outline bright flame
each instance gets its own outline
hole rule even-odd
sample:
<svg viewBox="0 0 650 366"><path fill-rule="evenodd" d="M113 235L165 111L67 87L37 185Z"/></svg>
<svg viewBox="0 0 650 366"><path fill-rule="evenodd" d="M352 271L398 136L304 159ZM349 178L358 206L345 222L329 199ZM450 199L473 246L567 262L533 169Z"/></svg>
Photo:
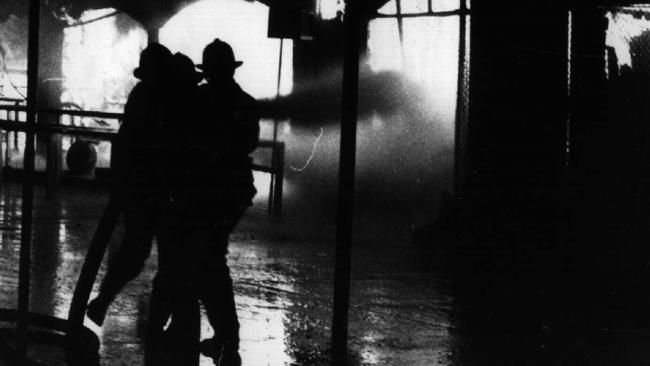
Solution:
<svg viewBox="0 0 650 366"><path fill-rule="evenodd" d="M340 0L318 0L318 11L321 18L326 20L333 19L337 17L339 12L343 12L345 6L344 1Z"/></svg>
<svg viewBox="0 0 650 366"><path fill-rule="evenodd" d="M65 32L63 56L64 94L61 101L75 103L87 110L114 111L121 111L129 92L136 81L132 74L133 69L138 65L139 53L146 45L147 36L145 31L135 21L128 19L127 15L120 14L107 18L81 26L65 28ZM81 20L93 19L114 11L112 8L103 10L89 11L84 13ZM117 27L117 21L131 23L130 30L125 34L120 34Z"/></svg>
<svg viewBox="0 0 650 366"><path fill-rule="evenodd" d="M400 9L402 14L407 14L424 13L428 12L428 0L400 0ZM435 12L450 11L456 10L460 8L460 0L435 0L431 2L431 10ZM397 13L397 4L395 0L391 0L378 10L378 13L392 15ZM467 3L468 9L469 7L470 1L468 0Z"/></svg>
<svg viewBox="0 0 650 366"><path fill-rule="evenodd" d="M606 37L606 45L615 48L619 66L626 65L632 67L632 57L630 49L630 44L631 40L645 32L650 31L650 24L649 20L636 18L633 15L608 12L606 15L609 24Z"/></svg>
<svg viewBox="0 0 650 366"><path fill-rule="evenodd" d="M459 9L461 0L434 0L432 3L433 11L449 11ZM466 0L468 8L470 7L470 0Z"/></svg>
<svg viewBox="0 0 650 366"><path fill-rule="evenodd" d="M0 96L18 99L24 99L26 94L26 75L27 25L25 20L11 14L4 23L0 23Z"/></svg>
<svg viewBox="0 0 650 366"><path fill-rule="evenodd" d="M392 70L402 70L402 55L398 29L398 24L397 19L391 18L381 18L373 20L369 23L369 28L368 49L370 58L368 62L373 71Z"/></svg>
<svg viewBox="0 0 650 366"><path fill-rule="evenodd" d="M256 98L274 98L278 93L278 73L280 54L280 40L267 38L268 7L258 2L247 2L239 0L229 0L216 1L204 0L189 6L178 13L161 29L160 40L174 52L181 52L187 55L196 63L201 63L203 48L217 37L232 46L236 58L244 63L237 71L235 76L242 88ZM293 74L293 41L285 39L283 43L281 80L280 85L280 94L285 95L291 93Z"/></svg>
<svg viewBox="0 0 650 366"><path fill-rule="evenodd" d="M402 13L406 14L409 13L424 13L428 11L428 0L400 0L401 9ZM436 3L438 1L433 1Z"/></svg>

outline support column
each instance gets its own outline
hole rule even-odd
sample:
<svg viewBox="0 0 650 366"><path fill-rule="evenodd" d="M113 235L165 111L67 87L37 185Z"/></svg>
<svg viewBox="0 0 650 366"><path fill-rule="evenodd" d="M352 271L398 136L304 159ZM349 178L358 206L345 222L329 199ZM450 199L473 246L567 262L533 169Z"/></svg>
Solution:
<svg viewBox="0 0 650 366"><path fill-rule="evenodd" d="M42 109L60 109L61 103L63 74L62 69L63 58L64 24L53 16L44 8L41 12L42 26L43 30L39 36L41 45L39 62L38 89L38 106ZM37 140L37 154L46 158L47 191L48 197L54 194L60 180L63 168L62 144L60 135L38 135ZM38 124L59 125L59 117L55 115L39 115Z"/></svg>
<svg viewBox="0 0 650 366"><path fill-rule="evenodd" d="M456 103L455 124L454 181L454 194L457 200L462 200L466 182L466 162L467 137L468 91L469 74L468 71L469 64L467 56L467 17L470 15L466 15L467 9L466 0L461 0L461 4L460 9L462 13L459 17L459 41L458 64L457 93ZM431 7L431 1L428 6Z"/></svg>
<svg viewBox="0 0 650 366"><path fill-rule="evenodd" d="M562 332L573 326L561 324L567 312L567 287L577 293L577 287L567 286L571 279L564 275L564 262L557 260L565 247L557 237L562 204L562 187L565 165L567 102L568 12L562 5L538 0L505 0L500 2L472 1L470 52L471 56L470 103L468 137L467 197L473 210L464 215L467 235L460 235L464 250L451 254L454 260L472 268L472 275L459 272L455 276L456 296L473 315L465 325L470 333L492 335L499 340L487 347L479 342L459 346L459 365L482 359L488 364L499 364L506 360L513 364L525 364L536 357L527 352L513 352L514 341L527 335L529 329L539 329L553 321ZM553 344L548 337L539 342ZM475 250L475 255L465 254Z"/></svg>
<svg viewBox="0 0 650 366"><path fill-rule="evenodd" d="M159 36L160 30L161 29L156 26L148 25L146 28L148 39L148 43L158 43L159 41Z"/></svg>
<svg viewBox="0 0 650 366"><path fill-rule="evenodd" d="M28 63L27 120L26 144L24 154L23 182L22 197L21 239L19 271L18 308L17 335L18 335L17 350L19 357L24 358L27 353L27 334L29 323L29 304L31 268L31 255L33 192L34 159L35 153L34 147L35 135L34 130L36 122L36 108L38 77L40 5L40 0L30 0L29 5Z"/></svg>
<svg viewBox="0 0 650 366"><path fill-rule="evenodd" d="M8 145L8 139L5 137L8 135L8 131L2 130L0 130L0 182L2 181L3 177L3 172L6 159L6 149L2 148L2 144L6 139Z"/></svg>
<svg viewBox="0 0 650 366"><path fill-rule="evenodd" d="M340 366L346 364L347 357L348 319L350 288L351 249L354 207L355 171L359 73L360 40L362 21L361 2L357 0L347 0L346 5L346 11L344 23L345 31L345 49L343 69L343 77L340 154L338 203L335 266L332 336L332 365Z"/></svg>
<svg viewBox="0 0 650 366"><path fill-rule="evenodd" d="M470 113L468 136L468 177L474 197L489 212L495 205L511 207L515 220L525 219L525 215L517 214L518 207L529 205L528 213L545 217L534 205L549 206L553 192L562 176L565 164L567 109L567 34L568 30L567 9L535 0L528 0L525 4L509 1L494 3L472 2L471 39L471 59L472 63Z"/></svg>
<svg viewBox="0 0 650 366"><path fill-rule="evenodd" d="M603 119L603 106L607 100L606 69L606 36L608 24L602 10L593 7L576 9L572 14L572 51L571 74L571 123L569 133L571 141L568 161L572 168L582 171L599 169L597 161L591 161L599 147L593 145L593 133L595 122Z"/></svg>

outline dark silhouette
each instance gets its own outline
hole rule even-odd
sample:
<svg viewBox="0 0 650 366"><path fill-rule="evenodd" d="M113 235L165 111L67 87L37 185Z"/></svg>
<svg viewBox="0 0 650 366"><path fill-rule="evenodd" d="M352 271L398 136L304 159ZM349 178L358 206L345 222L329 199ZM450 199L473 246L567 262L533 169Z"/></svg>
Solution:
<svg viewBox="0 0 650 366"><path fill-rule="evenodd" d="M125 112L125 122L121 127L116 146L115 174L117 183L113 198L119 201L125 212L125 239L109 268L101 287L99 296L89 304L87 313L90 319L101 325L109 305L126 284L140 273L150 253L154 235L158 242L159 271L154 280L145 343L145 364L197 364L200 314L196 297L186 286L190 279L190 274L179 271L179 268L188 268L189 262L181 260L184 250L178 232L179 218L184 216L174 198L181 198L186 188L187 169L182 168L182 158L192 144L190 122L196 121L197 99L197 84L202 78L189 58L181 54L173 55L159 44L152 44L143 52L140 67L134 72L142 81L131 93ZM171 314L173 320L166 332L164 327Z"/></svg>
<svg viewBox="0 0 650 366"><path fill-rule="evenodd" d="M164 228L161 228L158 249L159 269L155 279L150 304L149 319L147 323L147 339L145 353L145 364L156 365L168 364L173 365L198 364L199 360L198 342L200 334L200 315L198 303L198 297L193 285L195 276L191 270L193 264L192 257L196 251L191 237L184 238L187 213L186 198L193 165L187 165L188 155L198 148L193 137L198 116L198 96L197 83L204 78L196 71L194 63L185 55L178 53L173 56L173 72L169 78L172 99L165 107L168 118L162 136L165 165L162 170L163 183L167 194L165 204L167 208ZM171 314L172 320L166 331L165 326Z"/></svg>
<svg viewBox="0 0 650 366"><path fill-rule="evenodd" d="M242 90L233 79L235 69L242 63L234 60L233 50L226 43L216 40L204 49L202 70L209 83L195 90L198 77L192 72L178 72L182 70L194 70L191 61L182 55L175 55L176 75L173 84L177 97L173 104L181 107L169 109L170 122L166 131L171 148L165 175L171 193L169 221L159 248L159 270L154 287L148 331L151 347L157 347L163 354L165 346L171 343L177 362L184 362L177 355L198 356L191 339L192 323L198 323L198 299L203 303L216 337L201 343L201 351L221 366L242 364L239 354L239 328L231 279L226 259L228 238L256 193L253 183L251 152L257 147L259 130L256 101ZM173 319L167 333L162 330L170 313Z"/></svg>
<svg viewBox="0 0 650 366"><path fill-rule="evenodd" d="M164 79L169 73L171 53L167 48L159 44L152 43L141 54L139 67L135 69L134 75L141 80L134 88L130 94L125 107L124 121L120 127L114 146L113 163L114 185L111 199L119 202L124 214L124 237L122 245L109 266L98 296L90 302L87 312L88 317L98 325L102 325L108 307L125 285L140 273L146 260L150 254L153 238L158 236L163 217L165 199L167 194L163 183L163 129L166 116L164 109L165 91Z"/></svg>
<svg viewBox="0 0 650 366"><path fill-rule="evenodd" d="M193 183L187 197L191 208L185 218L191 232L183 237L191 238L197 249L188 267L197 277L196 289L200 299L206 309L209 320L215 331L215 337L202 343L201 350L205 355L214 358L221 365L239 365L241 361L238 353L239 343L239 325L236 312L232 284L226 258L229 236L241 218L256 192L253 184L252 161L249 155L257 146L259 135L259 117L257 113L256 101L242 90L233 78L235 70L243 63L235 60L232 47L216 38L203 52L203 63L200 67L203 71L208 84L199 87L199 98L201 106L201 124L197 126L195 138L197 145L210 148L213 153L203 158L208 158L207 164L191 173Z"/></svg>
<svg viewBox="0 0 650 366"><path fill-rule="evenodd" d="M150 253L154 236L158 241L159 267L152 291L145 352L145 364L186 364L198 362L199 299L204 306L216 336L200 344L200 351L220 365L240 365L239 346L239 328L231 279L226 259L229 236L252 201L256 191L253 184L251 152L257 147L259 135L259 118L255 99L241 89L233 79L234 71L242 62L235 61L232 47L217 39L205 48L201 67L208 84L196 87L202 78L189 58L181 54L172 55L166 48L158 44L151 44L141 54L140 66L133 72L141 81L130 94L125 110L125 120L119 131L114 153L115 183L112 199L118 202L124 212L125 232L124 242L110 264L97 297L88 305L87 316L98 325L102 324L108 307L125 285L140 273ZM172 321L168 329L163 329L171 315Z"/></svg>

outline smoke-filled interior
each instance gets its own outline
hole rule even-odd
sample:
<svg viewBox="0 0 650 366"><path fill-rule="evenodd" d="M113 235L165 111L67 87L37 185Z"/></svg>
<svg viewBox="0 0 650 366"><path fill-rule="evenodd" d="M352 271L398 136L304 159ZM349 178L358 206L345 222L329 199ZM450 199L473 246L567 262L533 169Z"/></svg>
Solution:
<svg viewBox="0 0 650 366"><path fill-rule="evenodd" d="M237 59L243 61L234 79L269 112L261 121L261 139L271 141L275 138L286 145L281 218L268 224L243 223L243 229L289 239L288 248L279 247L267 253L271 258L278 249L283 268L267 267L256 259L267 248L261 245L231 247L231 255L238 258L235 269L243 339L257 339L261 331L270 335L255 346L256 352L243 351L248 364L323 363L329 329L321 325L329 322L332 242L335 232L339 169L342 52L330 44L322 46L336 55L318 53L319 34L307 34L295 39L268 38L269 7L261 3L236 0L201 0L185 7L165 22L159 32L159 41L173 52L182 52L200 65L204 46L217 37L231 44ZM399 20L395 17L376 18L369 21L359 67L360 82L356 158L356 198L355 235L361 244L387 247L408 241L414 229L433 221L438 215L440 197L453 188L454 144L459 74L460 15L440 17L430 15ZM144 26L125 14L112 9L85 11L79 19L67 19L63 33L59 103L66 109L120 113L137 80L132 73L148 40ZM51 301L37 305L38 310L63 318L70 305L70 290L79 261L76 248L65 243L55 254L57 266L44 265L57 275L42 274L44 286L38 295L48 299L49 286L57 288ZM26 22L12 17L1 26L13 31L19 39L1 38L6 69L0 79L1 96L20 99L26 83ZM377 325L367 320L376 314L369 308L352 316L351 333L365 345L357 351L363 364L379 364L395 356L374 346L383 340L376 335ZM118 332L135 326L133 318L125 315L104 330L86 322L107 346L105 356L120 359ZM257 221L268 205L271 176L258 170L255 174L256 195L251 216ZM6 167L22 169L24 134L18 133L3 141ZM320 0L315 11L319 19L340 28L344 2ZM63 117L61 123L85 128L118 130L118 120L86 117ZM97 153L95 174L110 167L111 143L97 139L90 141ZM75 227L64 221L48 229L63 243L78 235ZM279 295L262 295L258 287L249 284L266 283L283 288ZM254 155L255 162L266 166L271 160L269 148L259 148ZM64 157L79 138L61 136L61 150ZM384 297L402 296L403 289L390 284L382 293ZM46 171L45 150L37 150L37 172ZM319 305L304 308L303 292L310 292ZM138 309L138 297L127 297L119 306ZM437 1L435 11L453 10L458 4ZM419 7L403 0L403 13L422 11ZM429 328L418 327L426 339L435 336ZM62 202L61 210L82 204L76 202ZM205 337L212 333L204 320L201 331ZM433 291L427 287L417 301L421 301ZM311 278L323 278L318 286L313 286ZM146 270L148 274L156 267L150 261ZM308 354L300 354L301 350L317 347ZM344 39L329 35L336 44ZM15 296L2 296L11 304ZM318 266L304 265L316 259ZM64 158L64 173L70 171ZM308 331L311 338L298 337ZM439 321L448 321L442 313Z"/></svg>
<svg viewBox="0 0 650 366"><path fill-rule="evenodd" d="M25 20L15 16L10 16L4 23L0 23L0 96L6 98L23 99L26 95L26 56L27 24Z"/></svg>
<svg viewBox="0 0 650 366"><path fill-rule="evenodd" d="M395 16L395 1L390 1L378 13L389 17L371 19L367 31L367 51L360 64L360 96L357 156L357 193L360 212L395 215L405 219L408 227L418 226L436 218L439 196L453 187L453 158L458 74L459 16L425 16L399 19ZM160 31L160 41L173 51L185 53L196 63L200 63L202 47L216 37L229 42L244 65L237 70L236 78L243 88L260 100L281 100L290 105L300 104L308 113L263 119L261 138L272 140L276 122L277 139L286 143L284 209L287 217L304 218L304 210L320 213L309 220L314 230L332 226L338 174L340 86L342 78L340 62L331 63L317 72L298 78L294 77L294 44L291 39L276 39L267 37L268 7L260 3L232 0L217 2L203 0L186 7L166 22ZM110 8L86 12L64 29L61 102L73 109L119 112L136 80L132 73L147 37L143 27L129 17ZM19 39L3 39L6 69L3 73L1 90L4 96L15 97L25 86L25 51L17 45L24 44L24 31L15 30L22 24L18 18L11 18L1 26ZM117 120L107 120L103 125L91 118L64 119L63 123L92 127L118 128ZM110 143L97 141L98 167L105 168L110 165ZM336 11L341 11L340 2L321 1L319 7L322 18L336 19ZM258 204L263 205L267 198L269 179L267 174L257 173ZM426 1L403 1L400 11L405 14L426 11ZM458 1L436 2L433 11L454 10L458 5ZM9 152L9 165L19 167L22 163L20 153ZM258 161L268 161L268 152L261 148L257 155ZM62 147L65 152L74 140L64 137ZM41 157L37 169L45 169Z"/></svg>
<svg viewBox="0 0 650 366"><path fill-rule="evenodd" d="M101 364L133 364L159 350L172 365L292 365L640 365L650 360L647 314L650 309L650 230L650 5L608 0L589 2L472 2L465 0L0 0L0 365L5 366L5 349L28 345L27 357L57 366L67 357L101 357ZM112 269L132 271L129 284L117 295L101 296ZM185 55L211 79L191 82L194 74L155 42ZM40 23L28 20L28 3L41 14ZM217 58L212 63L202 59L207 44ZM252 101L232 84L233 79L257 101ZM173 362L176 356L196 357L193 362ZM257 124L259 116L260 140L254 153ZM70 365L99 366L96 361ZM34 151L25 145L35 136ZM120 256L134 247L137 255Z"/></svg>

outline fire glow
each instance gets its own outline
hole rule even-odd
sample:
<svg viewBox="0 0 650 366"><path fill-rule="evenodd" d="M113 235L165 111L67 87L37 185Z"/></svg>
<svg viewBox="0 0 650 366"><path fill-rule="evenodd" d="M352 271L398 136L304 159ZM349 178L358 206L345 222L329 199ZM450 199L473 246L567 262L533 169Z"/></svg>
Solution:
<svg viewBox="0 0 650 366"><path fill-rule="evenodd" d="M63 57L64 93L62 97L62 102L73 103L86 110L120 112L123 108L128 93L136 81L132 74L132 70L137 66L140 51L146 46L147 38L146 33L140 25L123 14L118 15L80 26L65 28ZM81 21L86 21L114 12L113 8L94 11L88 11L83 14ZM128 31L122 33L118 28L118 22L128 25Z"/></svg>

